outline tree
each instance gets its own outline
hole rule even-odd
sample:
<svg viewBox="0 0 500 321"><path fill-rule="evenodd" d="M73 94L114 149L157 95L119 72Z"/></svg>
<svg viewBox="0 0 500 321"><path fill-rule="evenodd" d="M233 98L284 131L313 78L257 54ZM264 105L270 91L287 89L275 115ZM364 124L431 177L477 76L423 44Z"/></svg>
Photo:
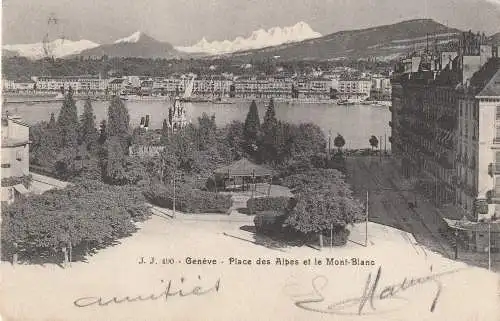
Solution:
<svg viewBox="0 0 500 321"><path fill-rule="evenodd" d="M79 133L79 138L80 144L86 145L85 146L89 152L94 149L96 145L98 137L98 134L95 123L95 118L90 98L88 98L85 103L84 108L83 114L81 116L80 126Z"/></svg>
<svg viewBox="0 0 500 321"><path fill-rule="evenodd" d="M77 143L77 130L79 126L76 104L73 98L73 91L71 87L70 87L64 99L63 104L60 111L57 122L57 126L59 131L60 147L76 147Z"/></svg>
<svg viewBox="0 0 500 321"><path fill-rule="evenodd" d="M336 146L340 152L341 149L345 144L346 143L344 138L341 134L337 134L337 135L334 140L334 146Z"/></svg>
<svg viewBox="0 0 500 321"><path fill-rule="evenodd" d="M291 156L294 158L299 155L303 155L308 156L323 152L326 147L326 139L324 134L320 127L312 123L304 123L297 126L293 126L291 136L292 141L291 148L292 152Z"/></svg>
<svg viewBox="0 0 500 321"><path fill-rule="evenodd" d="M29 132L31 144L30 145L30 163L47 168L52 168L56 159L59 146L58 147L59 141L57 128L49 128L49 124L45 122L40 122L30 127Z"/></svg>
<svg viewBox="0 0 500 321"><path fill-rule="evenodd" d="M378 147L379 142L376 136L374 135L372 135L369 140L370 145L372 149L373 151L373 149Z"/></svg>
<svg viewBox="0 0 500 321"><path fill-rule="evenodd" d="M355 222L363 217L363 205L358 201L352 197L352 191L346 183L341 173L336 170L318 169L314 169L301 174L293 175L287 178L284 185L293 188L297 203L295 207L289 211L289 215L286 221L286 224L296 230L306 234L312 234L317 233L321 235L333 228L336 232L344 232L347 225Z"/></svg>
<svg viewBox="0 0 500 321"><path fill-rule="evenodd" d="M264 121L261 128L262 136L261 134L260 145L261 145L260 150L261 160L276 163L278 155L278 147L280 139L277 135L278 133L278 122L275 111L274 102L272 98L271 98L267 109L264 117Z"/></svg>
<svg viewBox="0 0 500 321"><path fill-rule="evenodd" d="M114 96L112 99L108 109L108 114L107 129L108 137L113 136L117 136L123 138L128 138L129 132L129 124L130 118L128 110L124 104L123 100L118 96Z"/></svg>
<svg viewBox="0 0 500 321"><path fill-rule="evenodd" d="M139 190L128 187L110 186L97 181L83 181L62 190L52 190L40 195L33 195L28 198L17 201L2 210L2 252L20 252L27 259L36 259L43 254L57 255L61 258L61 249L73 248L77 257L81 257L96 249L113 244L116 239L129 235L135 230L133 222L146 219L150 214L145 204L145 200Z"/></svg>
<svg viewBox="0 0 500 321"><path fill-rule="evenodd" d="M243 137L244 149L246 153L252 156L256 155L258 147L257 146L259 136L260 128L260 119L258 114L258 110L255 101L252 101L250 106L249 111L246 117L243 129Z"/></svg>
<svg viewBox="0 0 500 321"><path fill-rule="evenodd" d="M49 122L47 126L48 129L55 129L57 125L56 122L55 118L54 113L51 113L51 116Z"/></svg>
<svg viewBox="0 0 500 321"><path fill-rule="evenodd" d="M233 121L225 126L221 131L219 136L223 136L225 138L222 142L226 150L230 152L232 156L231 155L232 160L242 159L244 152L243 148L244 144L243 131L244 133L244 124L239 121Z"/></svg>
<svg viewBox="0 0 500 321"><path fill-rule="evenodd" d="M162 133L162 138L167 137L168 137L169 133L169 125L167 121L167 119L164 119L163 121L161 133ZM169 111L170 113L170 110Z"/></svg>
<svg viewBox="0 0 500 321"><path fill-rule="evenodd" d="M130 118L128 110L119 96L114 96L111 101L110 105L108 109L108 120L106 126L106 132L108 140L112 138L114 143L118 143L122 146L114 150L116 152L120 151L124 155L128 155L128 150L130 143L130 139L129 126Z"/></svg>
<svg viewBox="0 0 500 321"><path fill-rule="evenodd" d="M215 121L215 115L209 116L204 112L201 117L198 118L198 129L196 133L197 137L197 144L199 150L207 150L209 147L214 145L215 141L215 137L217 128Z"/></svg>
<svg viewBox="0 0 500 321"><path fill-rule="evenodd" d="M107 129L107 123L105 119L104 118L101 122L99 130L99 134L98 143L102 145L106 140L108 136Z"/></svg>
<svg viewBox="0 0 500 321"><path fill-rule="evenodd" d="M104 147L104 151L101 155L101 165L103 169L103 177L105 182L114 185L121 185L134 184L146 178L147 175L144 166L135 157L126 156L120 137L114 136L107 140Z"/></svg>

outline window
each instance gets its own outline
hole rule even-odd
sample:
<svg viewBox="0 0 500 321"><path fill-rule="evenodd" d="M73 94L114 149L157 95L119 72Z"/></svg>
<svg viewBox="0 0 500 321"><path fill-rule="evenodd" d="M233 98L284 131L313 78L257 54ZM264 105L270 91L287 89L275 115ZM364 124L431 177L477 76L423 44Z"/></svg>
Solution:
<svg viewBox="0 0 500 321"><path fill-rule="evenodd" d="M22 161L22 151L17 151L16 154L16 158L18 161Z"/></svg>
<svg viewBox="0 0 500 321"><path fill-rule="evenodd" d="M10 168L10 166L11 168L10 163L2 163L1 166L1 168Z"/></svg>
<svg viewBox="0 0 500 321"><path fill-rule="evenodd" d="M496 109L496 120L499 121L500 119L500 106L497 106Z"/></svg>

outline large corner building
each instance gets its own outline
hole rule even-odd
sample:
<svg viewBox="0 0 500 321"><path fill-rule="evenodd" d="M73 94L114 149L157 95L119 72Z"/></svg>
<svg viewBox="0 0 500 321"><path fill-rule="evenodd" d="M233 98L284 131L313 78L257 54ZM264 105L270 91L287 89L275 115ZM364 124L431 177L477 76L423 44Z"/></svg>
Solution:
<svg viewBox="0 0 500 321"><path fill-rule="evenodd" d="M392 131L391 138L393 153L400 164L404 175L408 178L413 178L422 190L439 205L450 204L463 209L469 219L475 221L500 215L500 60L498 47L487 43L486 36L469 32L463 34L454 48L445 51L431 50L409 56L398 63L392 77L392 118L390 124Z"/></svg>

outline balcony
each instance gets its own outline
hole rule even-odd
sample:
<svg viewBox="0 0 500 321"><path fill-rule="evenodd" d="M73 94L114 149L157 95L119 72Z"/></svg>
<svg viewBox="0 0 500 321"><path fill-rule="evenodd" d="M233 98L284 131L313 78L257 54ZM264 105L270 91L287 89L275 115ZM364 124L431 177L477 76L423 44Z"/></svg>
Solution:
<svg viewBox="0 0 500 321"><path fill-rule="evenodd" d="M500 163L490 163L488 166L488 174L491 176L495 175L499 175L500 173Z"/></svg>
<svg viewBox="0 0 500 321"><path fill-rule="evenodd" d="M500 204L500 191L498 190L493 189L487 191L486 194L487 203L490 204Z"/></svg>

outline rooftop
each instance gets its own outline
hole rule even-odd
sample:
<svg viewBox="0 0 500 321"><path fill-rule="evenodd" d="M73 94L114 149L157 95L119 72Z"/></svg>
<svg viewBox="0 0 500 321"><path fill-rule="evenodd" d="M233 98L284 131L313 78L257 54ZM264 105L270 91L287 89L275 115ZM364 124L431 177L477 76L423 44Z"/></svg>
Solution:
<svg viewBox="0 0 500 321"><path fill-rule="evenodd" d="M489 96L500 96L500 58L492 58L477 72L473 76L471 79L470 84L474 89L477 96Z"/></svg>

